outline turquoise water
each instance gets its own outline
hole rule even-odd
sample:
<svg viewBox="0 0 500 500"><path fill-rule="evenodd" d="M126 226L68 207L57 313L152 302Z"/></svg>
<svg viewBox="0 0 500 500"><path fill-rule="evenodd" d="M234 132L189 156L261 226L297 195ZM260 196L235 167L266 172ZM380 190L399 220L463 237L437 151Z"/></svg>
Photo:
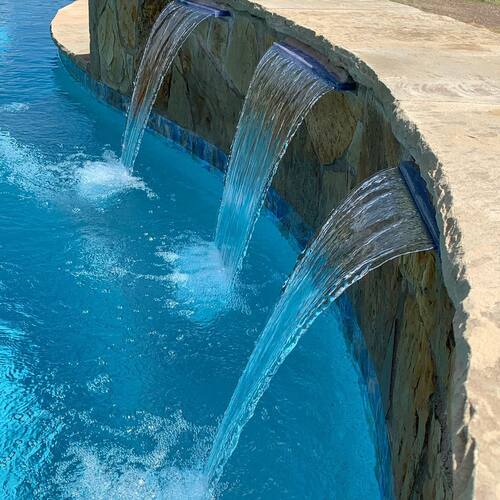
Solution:
<svg viewBox="0 0 500 500"><path fill-rule="evenodd" d="M280 295L281 286L294 265L298 249L282 235L274 218L266 213L260 218L230 307L220 308L216 302L203 303L204 315L191 299L193 290L203 296L204 273L211 273L211 263L198 265L191 249L212 245L222 189L222 175L152 133L146 134L133 177L116 160L125 123L124 116L97 102L64 72L49 36L49 22L62 2L19 2L0 0L0 319L0 489L2 498L149 498L190 499L203 496L204 482L201 475L216 429L256 341ZM372 424L364 402L364 389L343 338L341 320L334 310L315 324L278 372L256 410L224 472L217 495L221 499L379 498Z"/></svg>

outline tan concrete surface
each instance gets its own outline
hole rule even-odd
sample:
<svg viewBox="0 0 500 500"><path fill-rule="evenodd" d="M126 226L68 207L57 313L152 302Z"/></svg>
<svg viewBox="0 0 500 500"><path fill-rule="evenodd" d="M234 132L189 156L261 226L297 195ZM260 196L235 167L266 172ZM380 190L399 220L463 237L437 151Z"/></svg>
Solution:
<svg viewBox="0 0 500 500"><path fill-rule="evenodd" d="M90 54L89 15L88 0L78 0L59 10L51 25L52 35L57 44L65 49L68 54L79 56L85 56Z"/></svg>
<svg viewBox="0 0 500 500"><path fill-rule="evenodd" d="M446 286L457 311L454 323L456 342L452 427L455 466L454 485L456 498L500 498L500 178L500 35L456 21L385 0L260 0L259 4L244 0L228 0L229 5L262 18L279 31L308 43L336 63L345 67L357 81L372 89L382 103L395 135L413 154L427 181L438 211L438 220L442 233L441 257ZM78 0L58 13L52 27L54 37L70 54L88 53L87 0Z"/></svg>

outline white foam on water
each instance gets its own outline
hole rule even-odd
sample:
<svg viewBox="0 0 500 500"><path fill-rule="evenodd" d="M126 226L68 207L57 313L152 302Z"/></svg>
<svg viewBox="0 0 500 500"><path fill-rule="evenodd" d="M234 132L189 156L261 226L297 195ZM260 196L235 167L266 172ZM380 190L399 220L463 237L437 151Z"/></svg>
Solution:
<svg viewBox="0 0 500 500"><path fill-rule="evenodd" d="M151 194L146 187L145 183L139 178L133 175L118 159L113 152L107 151L104 155L102 160L92 161L86 161L83 166L78 172L78 190L81 195L87 198L96 199L106 199L120 192L132 189L138 189L143 190Z"/></svg>
<svg viewBox="0 0 500 500"><path fill-rule="evenodd" d="M174 261L175 267L173 271L169 276L171 281L176 285L176 300L182 305L187 316L193 321L203 323L212 321L225 312L232 309L241 309L243 306L241 298L232 285L229 274L223 265L220 253L213 242L194 241L172 255L178 256Z"/></svg>
<svg viewBox="0 0 500 500"><path fill-rule="evenodd" d="M155 253L155 255L161 258L167 263L173 263L179 259L179 254L178 256L175 252L165 251L160 251L160 250Z"/></svg>
<svg viewBox="0 0 500 500"><path fill-rule="evenodd" d="M118 470L111 467L99 459L95 453L83 450L79 450L76 455L79 459L80 476L66 491L67 498L82 500L103 500L116 499L139 500L151 499L164 500L210 500L206 481L200 472L192 470L181 470L173 468L155 472L144 470L138 467Z"/></svg>
<svg viewBox="0 0 500 500"><path fill-rule="evenodd" d="M26 103L13 102L11 103L0 106L0 112L9 113L15 113L22 112L26 111L30 109L30 105Z"/></svg>
<svg viewBox="0 0 500 500"><path fill-rule="evenodd" d="M213 429L197 427L187 422L179 411L172 419L166 419L147 414L127 418L131 421L129 428L121 429L104 428L110 435L120 438L153 442L152 450L143 454L136 454L132 448L96 446L77 444L72 445L66 454L66 461L61 463L54 478L54 482L62 497L71 499L100 500L116 499L139 500L147 499L170 500L210 500L214 498L209 492L206 480L200 471L213 433ZM173 464L171 456L175 456L175 448L186 435L197 443L192 451L190 459L181 465ZM84 415L87 425L96 425L93 421Z"/></svg>
<svg viewBox="0 0 500 500"><path fill-rule="evenodd" d="M187 274L176 271L169 275L168 274L168 279L173 283L178 285L181 284L186 284L190 280L190 276Z"/></svg>
<svg viewBox="0 0 500 500"><path fill-rule="evenodd" d="M45 201L53 201L56 195L70 195L76 190L80 197L92 201L99 201L132 189L144 190L150 197L154 196L141 179L133 175L121 164L112 151L105 151L100 159L91 159L88 155L80 153L69 155L56 162L50 161L39 151L35 148L21 144L7 132L0 131L0 177Z"/></svg>
<svg viewBox="0 0 500 500"><path fill-rule="evenodd" d="M44 164L39 154L34 150L17 142L9 133L0 131L0 177L10 183L18 186L25 191L37 194L44 199L50 189L51 179L53 185L55 180L60 177L55 175L53 166Z"/></svg>

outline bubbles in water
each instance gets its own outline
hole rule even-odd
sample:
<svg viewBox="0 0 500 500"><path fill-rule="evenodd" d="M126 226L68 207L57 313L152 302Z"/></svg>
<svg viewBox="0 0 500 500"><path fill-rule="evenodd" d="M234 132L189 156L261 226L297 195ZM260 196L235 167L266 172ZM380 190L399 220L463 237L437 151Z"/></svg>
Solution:
<svg viewBox="0 0 500 500"><path fill-rule="evenodd" d="M87 198L100 199L104 199L114 195L122 191L130 189L136 189L147 190L143 181L139 178L134 176L116 157L112 152L107 151L104 155L102 160L94 161L86 161L78 173L78 189L80 193Z"/></svg>
<svg viewBox="0 0 500 500"><path fill-rule="evenodd" d="M213 498L209 493L206 479L199 471L180 471L172 469L169 475L170 477L166 486L163 492L163 498L167 499L192 500L209 500Z"/></svg>
<svg viewBox="0 0 500 500"><path fill-rule="evenodd" d="M145 442L152 441L154 445L150 451L139 455L122 446L91 448L85 445L72 445L66 454L67 460L60 465L54 479L57 488L64 498L97 500L120 499L209 500L214 497L209 495L206 481L199 468L204 459L213 430L192 425L183 418L182 414L177 413L171 420L140 413L136 415L124 417L128 424L125 429L106 429L115 438L140 439ZM177 465L172 463L176 448L181 445L186 437L190 440L194 438L195 446L187 463ZM91 420L86 424L93 425Z"/></svg>
<svg viewBox="0 0 500 500"><path fill-rule="evenodd" d="M190 280L190 276L187 274L176 271L171 274L168 277L171 282L178 285L181 284L186 284Z"/></svg>
<svg viewBox="0 0 500 500"><path fill-rule="evenodd" d="M68 155L58 161L54 162L44 157L42 153L34 148L19 143L9 133L0 131L0 174L9 182L34 195L43 200L49 200L53 201L56 195L70 195L76 189L81 197L94 201L106 199L121 192L134 189L144 190L150 197L154 196L141 179L132 175L119 161L112 151L105 151L101 159L95 160L84 154L78 154Z"/></svg>
<svg viewBox="0 0 500 500"><path fill-rule="evenodd" d="M69 271L77 277L85 277L96 280L103 280L108 281L112 279L120 279L130 274L129 268L132 266L133 262L131 258L125 255L125 252L120 244L104 236L96 234L82 234L80 241L80 247L83 263L73 268L69 267Z"/></svg>
<svg viewBox="0 0 500 500"><path fill-rule="evenodd" d="M115 470L99 459L95 453L87 450L78 450L75 454L79 461L80 474L78 478L66 492L67 497L72 499L93 500L123 499L132 500L157 499L162 500L209 500L208 490L205 479L199 472L190 470L183 471L175 468L167 469L157 472L147 471L140 468L132 468L125 470Z"/></svg>
<svg viewBox="0 0 500 500"><path fill-rule="evenodd" d="M196 241L182 248L178 253L170 252L156 252L161 257L167 262L175 265L173 272L169 276L169 280L176 285L176 295L177 301L190 311L189 317L194 321L203 323L212 321L220 314L230 309L234 309L240 306L239 296L231 285L230 277L223 265L219 251L213 242Z"/></svg>
<svg viewBox="0 0 500 500"><path fill-rule="evenodd" d="M178 256L175 252L161 251L157 251L155 255L161 258L166 262L169 263L173 263L179 259L179 254Z"/></svg>
<svg viewBox="0 0 500 500"><path fill-rule="evenodd" d="M25 103L14 102L4 105L0 106L0 112L10 113L14 113L26 111L30 108L29 104Z"/></svg>
<svg viewBox="0 0 500 500"><path fill-rule="evenodd" d="M109 387L111 380L108 374L101 374L97 376L92 380L87 383L87 387L90 392L105 394L109 392Z"/></svg>

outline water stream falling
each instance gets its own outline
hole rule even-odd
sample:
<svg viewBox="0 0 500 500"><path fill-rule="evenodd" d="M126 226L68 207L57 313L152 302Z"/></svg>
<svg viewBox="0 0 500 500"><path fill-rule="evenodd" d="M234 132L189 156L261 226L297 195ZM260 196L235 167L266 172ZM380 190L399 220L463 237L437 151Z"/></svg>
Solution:
<svg viewBox="0 0 500 500"><path fill-rule="evenodd" d="M135 81L133 94L128 113L126 128L123 137L121 163L131 171L139 150L141 141L153 106L163 81L182 45L197 26L213 14L209 11L189 3L171 2L161 13L154 24L147 43Z"/></svg>
<svg viewBox="0 0 500 500"><path fill-rule="evenodd" d="M388 261L406 254L433 249L434 245L398 169L383 170L367 180L351 193L331 215L318 234L301 256L260 338L239 381L219 428L204 472L210 484L215 484L221 476L224 467L237 445L243 428L252 416L259 400L269 385L273 376L304 333L321 313L349 287L368 273Z"/></svg>
<svg viewBox="0 0 500 500"><path fill-rule="evenodd" d="M224 265L233 279L241 267L254 227L273 177L289 143L307 114L316 102L325 94L334 89L332 83L318 74L314 67L306 64L295 58L279 44L274 44L262 58L254 74L239 121L236 134L232 146L221 207L219 212L215 243L221 254Z"/></svg>

